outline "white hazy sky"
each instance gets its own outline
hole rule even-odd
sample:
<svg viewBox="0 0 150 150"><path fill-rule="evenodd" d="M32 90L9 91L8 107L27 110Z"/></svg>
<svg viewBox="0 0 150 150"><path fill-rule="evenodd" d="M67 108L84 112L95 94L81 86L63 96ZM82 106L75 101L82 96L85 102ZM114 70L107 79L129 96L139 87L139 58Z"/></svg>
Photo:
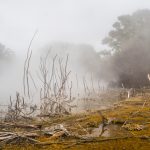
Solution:
<svg viewBox="0 0 150 150"><path fill-rule="evenodd" d="M37 28L39 30L38 35L34 42L34 46L37 47L41 46L48 42L57 41L61 41L77 43L84 43L91 44L98 49L101 45L101 41L107 34L111 28L112 24L116 20L117 16L124 14L130 14L138 9L150 8L150 0L0 0L0 42L4 44L8 47L19 52L25 51L34 32Z"/></svg>

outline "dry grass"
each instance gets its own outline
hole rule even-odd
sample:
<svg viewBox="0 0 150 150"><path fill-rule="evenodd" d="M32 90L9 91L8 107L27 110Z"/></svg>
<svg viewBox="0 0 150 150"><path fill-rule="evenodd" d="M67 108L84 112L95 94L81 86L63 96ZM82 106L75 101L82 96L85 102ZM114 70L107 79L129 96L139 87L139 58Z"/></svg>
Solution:
<svg viewBox="0 0 150 150"><path fill-rule="evenodd" d="M144 127L142 130L128 131L133 136L132 138L124 139L119 139L107 141L99 142L91 142L78 144L70 147L69 149L76 150L89 150L93 149L98 150L120 150L124 149L141 150L149 150L150 148L150 144L149 140L134 138L134 136L150 136L150 102L149 98L143 108L142 106L145 100L143 97L135 97L137 98L133 98L120 102L117 107L116 105L114 108L103 111L102 112L104 116L108 119L112 118L115 120L111 123L121 125L125 122L130 124L133 125L137 124L138 125L143 125ZM102 120L101 115L97 112L90 112L88 113L84 113L75 115L63 116L47 119L46 122L42 121L42 123L45 127L50 126L54 124L64 124L64 125L70 133L72 133L80 135L86 135L89 130L90 129L98 127ZM68 145L69 145L73 142L75 143L77 139L72 139L68 137L64 138L61 138L53 141L48 137L42 136L37 139L42 142L60 142L57 144L52 144L44 146L35 146L26 144L24 145L8 145L3 149L10 150L8 149L23 150L38 150L42 149L49 150L49 149L54 150L59 150L63 149ZM96 139L100 139L103 137L100 137ZM123 130L121 130L117 132L121 132ZM33 123L37 123L36 121Z"/></svg>

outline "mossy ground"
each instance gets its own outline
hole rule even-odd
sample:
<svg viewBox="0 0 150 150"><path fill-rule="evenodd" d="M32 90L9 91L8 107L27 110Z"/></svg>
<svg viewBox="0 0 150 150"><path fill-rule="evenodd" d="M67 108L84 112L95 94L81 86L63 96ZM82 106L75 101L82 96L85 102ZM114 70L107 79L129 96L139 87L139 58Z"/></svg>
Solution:
<svg viewBox="0 0 150 150"><path fill-rule="evenodd" d="M150 101L149 97L145 97L141 96L142 97L137 97L129 99L126 100L119 103L110 109L109 109L102 111L102 113L108 120L112 119L112 124L119 125L121 129L124 122L128 124L133 125L133 124L142 125L144 128L141 130L129 130L123 129L129 134L123 133L125 132L116 134L110 136L112 137L116 137L116 135L125 136L131 134L132 136L131 138L123 139L117 139L105 141L101 141L84 143L73 144L71 143L76 143L77 139L64 138L52 140L48 137L41 136L41 137L37 139L43 142L60 142L57 144L52 144L44 146L37 146L25 144L21 145L8 145L4 146L4 149L10 150L14 149L15 150L38 150L42 149L49 150L60 150L62 149L81 150L126 150L130 149L135 150L149 150L150 148L150 140L146 139L135 138L138 136L150 136ZM76 134L81 135L79 136L85 135L93 129L98 127L102 120L100 113L97 111L95 112L91 112L73 115L53 118L47 119L46 121L42 121L43 126L50 126L54 124L64 124L64 125L70 133ZM102 139L105 137L99 137L96 139ZM114 131L117 132L121 132L124 130L117 130L119 131ZM67 149L68 145L73 145L68 148ZM34 123L42 123L40 122L34 121L36 122Z"/></svg>

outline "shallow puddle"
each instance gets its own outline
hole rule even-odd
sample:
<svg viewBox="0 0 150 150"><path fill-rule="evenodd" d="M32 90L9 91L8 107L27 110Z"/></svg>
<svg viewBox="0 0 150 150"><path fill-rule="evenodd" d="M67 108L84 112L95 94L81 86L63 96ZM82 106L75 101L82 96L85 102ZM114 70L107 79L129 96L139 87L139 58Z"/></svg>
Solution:
<svg viewBox="0 0 150 150"><path fill-rule="evenodd" d="M99 137L100 136L102 131L102 126L104 125L100 124L98 128L93 128L91 132L92 133L90 133L85 136L92 137Z"/></svg>
<svg viewBox="0 0 150 150"><path fill-rule="evenodd" d="M117 137L126 135L127 136L131 135L131 133L126 130L125 129L121 127L121 125L112 124L108 125L105 127L104 126L104 131L102 135L101 136L102 130L102 126L104 125L100 124L98 128L96 128L92 129L91 133L86 135L86 136L91 137L101 137L99 136L106 137Z"/></svg>

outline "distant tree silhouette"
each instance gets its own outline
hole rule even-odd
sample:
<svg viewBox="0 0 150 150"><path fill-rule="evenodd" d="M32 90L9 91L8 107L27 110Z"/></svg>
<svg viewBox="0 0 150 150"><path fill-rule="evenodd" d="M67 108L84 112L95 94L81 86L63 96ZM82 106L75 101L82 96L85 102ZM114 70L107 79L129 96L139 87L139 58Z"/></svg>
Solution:
<svg viewBox="0 0 150 150"><path fill-rule="evenodd" d="M109 61L110 61L110 66L109 66L115 75L119 82L120 87L122 83L127 87L141 87L149 84L147 76L150 72L150 10L145 9L147 10L139 10L130 15L125 15L118 17L118 21L113 24L113 28L109 33L109 34L103 41L103 43L108 45L114 53L113 54Z"/></svg>
<svg viewBox="0 0 150 150"><path fill-rule="evenodd" d="M13 55L14 55L12 50L10 50L10 49L5 47L4 45L0 43L0 60L8 60L12 59Z"/></svg>
<svg viewBox="0 0 150 150"><path fill-rule="evenodd" d="M139 10L135 12L131 15L125 15L119 16L117 21L113 24L113 29L109 32L108 36L104 39L102 43L105 44L106 44L113 50L117 51L121 51L129 42L129 45L132 41L137 40L142 40L144 43L146 39L150 41L150 10L146 9L143 10Z"/></svg>

